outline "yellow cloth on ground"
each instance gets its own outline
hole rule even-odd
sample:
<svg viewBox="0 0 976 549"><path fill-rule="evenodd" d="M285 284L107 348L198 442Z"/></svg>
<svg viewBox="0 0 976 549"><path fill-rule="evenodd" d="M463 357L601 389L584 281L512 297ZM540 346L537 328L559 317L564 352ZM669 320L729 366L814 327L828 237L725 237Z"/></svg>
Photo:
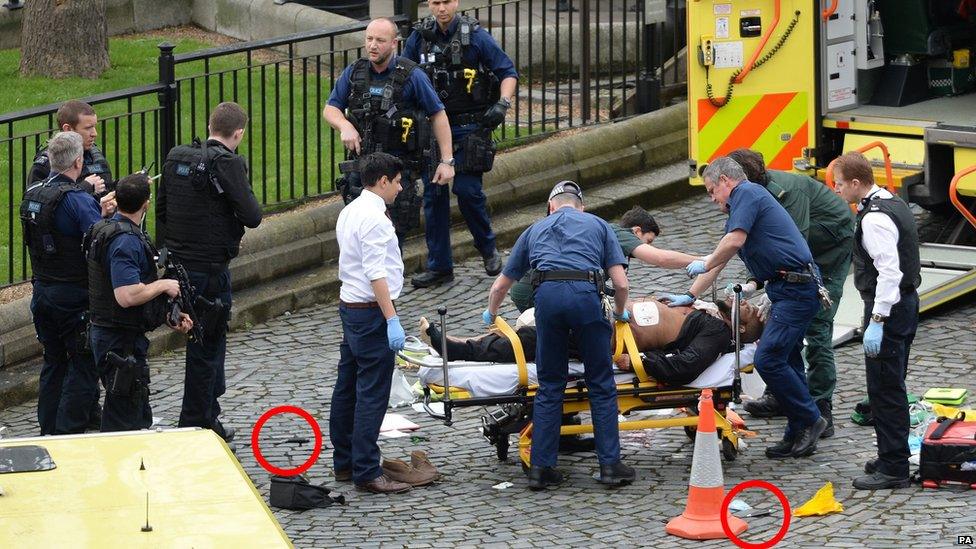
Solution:
<svg viewBox="0 0 976 549"><path fill-rule="evenodd" d="M794 510L794 515L798 517L811 516L818 516L825 515L837 512L843 512L843 507L835 498L832 483L828 481L812 498L799 507Z"/></svg>

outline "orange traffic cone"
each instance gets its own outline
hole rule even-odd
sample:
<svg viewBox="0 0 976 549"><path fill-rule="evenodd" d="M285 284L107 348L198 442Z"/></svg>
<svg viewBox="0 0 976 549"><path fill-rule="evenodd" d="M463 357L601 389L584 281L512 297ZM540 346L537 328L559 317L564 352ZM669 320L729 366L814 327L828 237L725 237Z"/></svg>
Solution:
<svg viewBox="0 0 976 549"><path fill-rule="evenodd" d="M726 537L722 525L720 514L723 499L725 495L723 478L719 452L711 389L704 389L701 394L699 408L699 421L696 435L688 498L685 511L680 516L672 518L666 526L666 533L688 539L720 539ZM737 535L746 530L748 526L746 522L730 514L727 521L732 532Z"/></svg>

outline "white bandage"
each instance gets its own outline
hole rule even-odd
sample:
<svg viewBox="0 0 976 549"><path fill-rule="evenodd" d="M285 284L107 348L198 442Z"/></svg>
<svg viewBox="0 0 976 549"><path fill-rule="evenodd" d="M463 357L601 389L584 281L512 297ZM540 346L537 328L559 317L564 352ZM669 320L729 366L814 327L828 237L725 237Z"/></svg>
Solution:
<svg viewBox="0 0 976 549"><path fill-rule="evenodd" d="M515 329L525 326L535 327L534 308L529 308L522 313L516 320Z"/></svg>
<svg viewBox="0 0 976 549"><path fill-rule="evenodd" d="M659 324L659 310L656 303L652 301L634 303L632 311L634 320L638 326L653 326Z"/></svg>

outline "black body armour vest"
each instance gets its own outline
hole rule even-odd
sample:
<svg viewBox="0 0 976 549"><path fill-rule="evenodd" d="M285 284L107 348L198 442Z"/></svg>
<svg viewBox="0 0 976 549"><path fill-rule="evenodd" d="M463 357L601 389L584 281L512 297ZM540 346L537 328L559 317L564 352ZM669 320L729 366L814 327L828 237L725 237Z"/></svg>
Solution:
<svg viewBox="0 0 976 549"><path fill-rule="evenodd" d="M83 152L83 165L81 173L77 180L88 193L94 190L83 180L93 174L102 177L105 183L105 194L115 189L115 182L112 178L111 170L106 158L97 146L93 145L90 150ZM45 179L50 175L50 163L46 147L39 150L35 156L28 179L28 184Z"/></svg>
<svg viewBox="0 0 976 549"><path fill-rule="evenodd" d="M347 117L354 125L362 138L361 155L377 152L386 152L408 160L419 160L431 151L433 143L431 125L425 112L403 98L404 87L417 63L399 55L392 73L383 84L373 82L374 78L369 59L356 60L350 75L352 85L348 103Z"/></svg>
<svg viewBox="0 0 976 549"><path fill-rule="evenodd" d="M461 14L455 31L445 38L438 30L436 20L430 15L417 23L413 29L421 35L419 51L423 69L427 73L444 105L449 118L453 120L456 115L473 113L482 114L500 98L500 83L495 74L476 61L472 62L465 58L465 54L470 46L472 34L480 28L478 20Z"/></svg>
<svg viewBox="0 0 976 549"><path fill-rule="evenodd" d="M866 213L881 212L888 216L894 223L898 231L897 249L902 277L899 287L903 293L917 289L921 281L920 271L919 240L913 215L905 202L898 195L888 199L880 198L875 195L867 203L858 214L855 234L853 258L855 286L865 301L873 301L877 284L878 272L863 245L863 232L861 223Z"/></svg>
<svg viewBox="0 0 976 549"><path fill-rule="evenodd" d="M44 282L74 283L83 286L87 280L87 274L81 236L71 236L60 233L55 226L55 213L65 194L71 191L84 191L84 187L76 182L64 182L54 181L56 176L50 176L45 182L36 184L26 189L20 209L20 215L25 242L29 251L34 279Z"/></svg>
<svg viewBox="0 0 976 549"><path fill-rule="evenodd" d="M208 270L193 266L201 264L208 265L226 263L238 255L245 226L236 218L232 204L223 196L224 190L220 183L214 162L218 157L232 155L222 147L210 146L195 139L192 144L173 147L163 164L163 178L159 192L165 194L165 244L169 251L191 270Z"/></svg>
<svg viewBox="0 0 976 549"><path fill-rule="evenodd" d="M87 258L89 293L91 312L90 316L92 324L103 327L134 330L144 332L154 329L164 322L166 307L166 295L162 294L149 302L139 306L124 308L116 301L109 267L105 262L107 250L112 240L123 234L133 234L139 238L150 265L155 265L156 251L149 239L139 226L126 219L106 219L95 223L86 235L84 245ZM152 269L146 284L159 280L156 269Z"/></svg>

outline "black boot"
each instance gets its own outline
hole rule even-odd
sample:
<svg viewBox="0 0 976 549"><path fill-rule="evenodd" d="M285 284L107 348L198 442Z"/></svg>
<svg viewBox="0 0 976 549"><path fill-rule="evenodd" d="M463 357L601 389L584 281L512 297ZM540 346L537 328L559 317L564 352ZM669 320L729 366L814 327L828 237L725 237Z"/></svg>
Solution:
<svg viewBox="0 0 976 549"><path fill-rule="evenodd" d="M815 423L800 431L797 436L793 447L792 456L796 458L809 456L815 453L817 448L817 443L827 425L827 420L821 416Z"/></svg>
<svg viewBox="0 0 976 549"><path fill-rule="evenodd" d="M453 271L446 271L442 272L436 271L426 271L410 279L413 287L424 288L431 287L441 285L441 284L453 282Z"/></svg>
<svg viewBox="0 0 976 549"><path fill-rule="evenodd" d="M864 468L864 472L870 475L876 472L878 467L879 459L876 458L869 460L865 463Z"/></svg>
<svg viewBox="0 0 976 549"><path fill-rule="evenodd" d="M501 257L497 250L493 250L492 253L483 257L485 271L488 276L495 276L499 274L503 267L503 262Z"/></svg>
<svg viewBox="0 0 976 549"><path fill-rule="evenodd" d="M832 415L832 403L830 400L822 399L815 402L822 416L827 422L827 426L820 438L831 438L835 433Z"/></svg>
<svg viewBox="0 0 976 549"><path fill-rule="evenodd" d="M765 452L766 457L772 459L784 459L792 456L793 447L796 439L787 439L785 438L777 443L767 448Z"/></svg>
<svg viewBox="0 0 976 549"><path fill-rule="evenodd" d="M554 467L547 467L531 466L528 473L528 487L534 491L542 490L549 486L554 486L563 482L564 476L559 470Z"/></svg>
<svg viewBox="0 0 976 549"><path fill-rule="evenodd" d="M853 480L853 488L861 490L871 490L905 488L910 486L910 477L900 477L892 476L876 470L874 473L858 477Z"/></svg>
<svg viewBox="0 0 976 549"><path fill-rule="evenodd" d="M761 398L753 401L746 402L743 407L751 416L759 418L770 418L784 415L778 402L771 392L765 391Z"/></svg>
<svg viewBox="0 0 976 549"><path fill-rule="evenodd" d="M617 463L606 465L601 464L599 482L603 484L614 486L620 486L632 483L636 478L636 473L634 469L618 461Z"/></svg>

